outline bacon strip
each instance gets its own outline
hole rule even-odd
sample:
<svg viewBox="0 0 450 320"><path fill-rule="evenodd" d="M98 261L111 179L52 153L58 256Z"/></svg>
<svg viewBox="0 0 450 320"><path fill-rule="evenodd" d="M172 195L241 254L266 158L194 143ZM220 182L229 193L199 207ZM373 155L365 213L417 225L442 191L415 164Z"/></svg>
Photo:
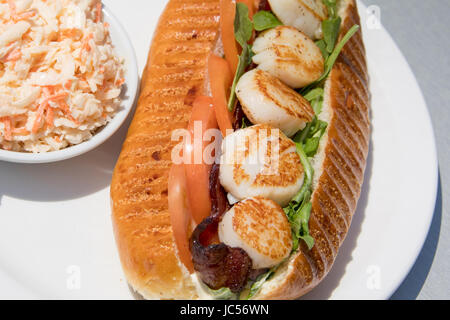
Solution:
<svg viewBox="0 0 450 320"><path fill-rule="evenodd" d="M196 227L192 235L190 241L190 248L193 260L194 268L199 274L203 282L213 289L219 289L223 287L229 288L232 292L237 293L241 291L245 285L250 275L252 266L252 260L245 251L239 248L231 248L222 243L214 243L216 239L218 224L226 211L230 208L225 193L219 181L219 172L220 166L215 164L211 170L210 183L210 189L212 204L212 214Z"/></svg>

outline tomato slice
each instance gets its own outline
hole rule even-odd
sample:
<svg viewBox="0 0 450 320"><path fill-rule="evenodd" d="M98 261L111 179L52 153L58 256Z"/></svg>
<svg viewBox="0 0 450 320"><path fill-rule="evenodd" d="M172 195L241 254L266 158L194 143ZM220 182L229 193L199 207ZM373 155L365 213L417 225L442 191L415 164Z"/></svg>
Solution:
<svg viewBox="0 0 450 320"><path fill-rule="evenodd" d="M242 3L246 4L249 10L249 18L251 19L253 18L254 10L254 1L252 0L237 0L236 2Z"/></svg>
<svg viewBox="0 0 450 320"><path fill-rule="evenodd" d="M191 253L189 247L189 239L190 233L191 215L189 206L189 202L187 198L187 191L188 191L186 182L185 167L181 164L173 164L169 173L168 186L168 195L169 211L176 244L178 251L178 255L181 261L186 267L190 273L194 272Z"/></svg>
<svg viewBox="0 0 450 320"><path fill-rule="evenodd" d="M210 85L212 93L215 112L218 124L224 138L228 133L233 132L233 113L228 110L227 102L231 85L233 80L231 72L227 62L223 59L213 54L209 58L208 72L209 72Z"/></svg>
<svg viewBox="0 0 450 320"><path fill-rule="evenodd" d="M222 42L224 50L225 57L230 67L233 76L236 72L238 67L240 50L239 44L235 41L235 34L234 23L236 12L236 2L245 3L249 9L249 18L252 19L254 12L254 0L238 0L235 2L232 0L220 0L220 26Z"/></svg>
<svg viewBox="0 0 450 320"><path fill-rule="evenodd" d="M238 45L235 39L234 28L234 23L236 12L236 3L232 0L220 0L220 27L222 42L224 50L225 57L228 63L231 70L232 74L235 74L238 66L239 57Z"/></svg>
<svg viewBox="0 0 450 320"><path fill-rule="evenodd" d="M204 141L204 137L208 130L218 128L212 97L199 96L194 100L191 118L188 127L191 137L184 147L184 155L188 193L189 202L193 219L198 224L210 215L211 211L211 202L209 188L209 179L211 167L214 162L215 148L209 149L219 144L220 134L214 136L213 141Z"/></svg>

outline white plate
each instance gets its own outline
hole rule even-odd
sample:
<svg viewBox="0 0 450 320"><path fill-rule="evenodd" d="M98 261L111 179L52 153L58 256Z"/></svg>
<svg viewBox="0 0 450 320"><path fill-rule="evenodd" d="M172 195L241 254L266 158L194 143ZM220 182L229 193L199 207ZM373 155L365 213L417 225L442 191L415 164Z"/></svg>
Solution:
<svg viewBox="0 0 450 320"><path fill-rule="evenodd" d="M360 299L388 299L410 270L423 244L432 219L437 187L437 160L432 127L425 103L413 74L393 41L384 29L368 29L366 23L362 23L370 66L373 113L373 131L372 144L363 191L352 227L331 273L307 298ZM120 132L99 148L81 157L50 165L21 165L0 163L0 298L79 298L128 299L133 298L122 273L115 245L110 218L109 195L109 181L126 131L123 127ZM166 1L134 0L132 6L123 1L105 1L124 23L138 54L139 68L143 70L153 29ZM360 7L365 22L365 8Z"/></svg>
<svg viewBox="0 0 450 320"><path fill-rule="evenodd" d="M109 10L108 8L103 7L104 20L110 24L110 33L111 39L118 56L124 58L126 72L124 78L125 78L124 87L127 89L122 92L120 109L111 121L90 139L77 145L53 152L35 154L22 152L13 152L0 149L0 160L18 163L47 163L65 160L81 155L94 149L103 143L113 135L121 126L127 118L133 107L138 90L139 77L137 63L136 55L130 40L126 32L120 23Z"/></svg>

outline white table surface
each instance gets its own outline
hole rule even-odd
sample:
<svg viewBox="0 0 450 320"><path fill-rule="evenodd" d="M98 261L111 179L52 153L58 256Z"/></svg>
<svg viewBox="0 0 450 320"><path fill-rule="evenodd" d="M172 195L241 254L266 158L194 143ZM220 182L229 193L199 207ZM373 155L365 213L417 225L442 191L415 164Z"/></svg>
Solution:
<svg viewBox="0 0 450 320"><path fill-rule="evenodd" d="M450 211L448 205L450 193L450 137L449 133L450 121L449 107L450 95L450 39L448 35L448 17L450 13L450 0L361 0L367 6L375 5L379 8L381 22L391 35L405 56L415 75L424 94L431 116L435 130L440 166L440 181L434 218L428 237L417 261L407 278L393 296L392 299L450 299Z"/></svg>

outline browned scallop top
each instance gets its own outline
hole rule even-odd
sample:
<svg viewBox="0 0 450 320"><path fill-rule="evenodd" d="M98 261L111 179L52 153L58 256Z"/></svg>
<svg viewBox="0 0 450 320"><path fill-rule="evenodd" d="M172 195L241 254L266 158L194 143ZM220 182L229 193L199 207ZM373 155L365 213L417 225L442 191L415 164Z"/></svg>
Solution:
<svg viewBox="0 0 450 320"><path fill-rule="evenodd" d="M297 29L289 26L279 26L274 30L276 31L275 36L272 40L274 44L271 48L272 49L277 62L282 69L284 64L291 66L295 66L297 70L303 70L309 74L313 74L316 79L320 77L324 70L324 61L321 59L315 59L311 57L308 48L305 48L304 42L297 42L295 46L291 44L283 44L283 40L282 33L288 30L293 30L299 32ZM312 41L307 36L302 33L303 41Z"/></svg>
<svg viewBox="0 0 450 320"><path fill-rule="evenodd" d="M228 150L221 162L227 163L232 160L233 166L233 178L236 185L246 184L250 187L286 187L297 184L300 178L302 179L304 171L299 156L296 152L294 143L279 130L268 125L259 124L245 129L238 132L233 143L233 153L231 157L228 157Z"/></svg>
<svg viewBox="0 0 450 320"><path fill-rule="evenodd" d="M322 20L326 19L327 15L327 10L324 4L319 1L315 0L295 0L298 2L302 4L305 9L317 18ZM320 10L320 12L316 12L316 11L317 10ZM315 7L317 9L316 10L314 10ZM315 3L315 4L312 3L316 2Z"/></svg>
<svg viewBox="0 0 450 320"><path fill-rule="evenodd" d="M286 216L281 207L271 200L260 197L256 197L248 199L237 204L233 207L234 213L232 221L233 228L237 235L251 247L259 253L272 259L277 260L286 256L292 248L292 241L291 228Z"/></svg>
<svg viewBox="0 0 450 320"><path fill-rule="evenodd" d="M306 122L310 122L313 118L314 112L308 101L295 91L289 87L276 77L263 70L257 69L254 74L255 85L260 93L264 95L266 99L273 102L277 106L288 114L297 118L305 120Z"/></svg>

